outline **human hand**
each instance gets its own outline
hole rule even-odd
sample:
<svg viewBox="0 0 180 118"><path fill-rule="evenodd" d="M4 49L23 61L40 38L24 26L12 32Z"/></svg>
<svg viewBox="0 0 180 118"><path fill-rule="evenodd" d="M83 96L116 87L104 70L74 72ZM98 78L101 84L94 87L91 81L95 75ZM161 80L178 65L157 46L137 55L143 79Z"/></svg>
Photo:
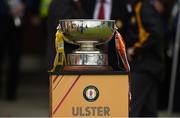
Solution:
<svg viewBox="0 0 180 118"><path fill-rule="evenodd" d="M39 25L41 22L41 21L40 17L35 15L36 16L32 16L31 19L31 23L35 26Z"/></svg>
<svg viewBox="0 0 180 118"><path fill-rule="evenodd" d="M135 51L134 52L134 48L128 48L127 51L128 58L131 62L132 60L132 59L134 55Z"/></svg>

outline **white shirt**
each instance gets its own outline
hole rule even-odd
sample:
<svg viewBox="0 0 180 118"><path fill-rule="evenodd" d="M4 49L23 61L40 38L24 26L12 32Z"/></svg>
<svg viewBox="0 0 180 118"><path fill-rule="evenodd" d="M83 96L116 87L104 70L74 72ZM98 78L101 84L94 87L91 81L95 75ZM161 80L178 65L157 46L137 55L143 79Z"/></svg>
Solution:
<svg viewBox="0 0 180 118"><path fill-rule="evenodd" d="M103 19L107 20L110 20L111 16L112 4L112 0L105 0L104 5L104 14L105 18ZM99 12L101 4L101 1L100 0L96 0L96 3L93 16L94 19L98 19Z"/></svg>

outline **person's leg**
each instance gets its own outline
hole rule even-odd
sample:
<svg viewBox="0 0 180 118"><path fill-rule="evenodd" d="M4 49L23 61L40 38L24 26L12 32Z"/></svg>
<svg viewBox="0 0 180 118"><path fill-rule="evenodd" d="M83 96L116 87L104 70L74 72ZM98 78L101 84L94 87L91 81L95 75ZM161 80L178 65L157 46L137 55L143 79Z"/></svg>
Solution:
<svg viewBox="0 0 180 118"><path fill-rule="evenodd" d="M3 21L1 17L0 18L2 21L0 23L0 98L4 97L3 96L2 93L3 93L2 89L3 91L3 81L2 80L3 74L2 65L3 67L4 56L6 49L5 49L7 44L6 39L6 34L4 30L4 26L6 25L3 25Z"/></svg>
<svg viewBox="0 0 180 118"><path fill-rule="evenodd" d="M132 99L131 106L131 110L129 114L130 117L133 117L146 116L146 111L143 110L145 105L146 105L146 103L149 98L147 98L151 95L149 95L152 90L151 90L153 86L154 83L152 81L152 77L151 79L148 75L141 73L132 73L131 87ZM143 115L142 113L143 111Z"/></svg>
<svg viewBox="0 0 180 118"><path fill-rule="evenodd" d="M21 28L17 28L12 31L12 37L9 41L9 65L7 78L6 87L6 96L7 100L15 100L17 96L16 93L17 95L17 90L19 78L19 63L20 59L21 47L22 35Z"/></svg>
<svg viewBox="0 0 180 118"><path fill-rule="evenodd" d="M3 90L2 77L3 74L2 69L2 64L3 66L2 62L3 63L4 52L4 48L3 50L4 46L3 47L4 43L4 39L3 41L4 37L3 33L4 32L0 31L0 42L1 40L0 45L0 100L2 97L2 88ZM0 28L0 30L1 30L1 29Z"/></svg>
<svg viewBox="0 0 180 118"><path fill-rule="evenodd" d="M155 80L153 81L152 79L152 83L151 90L150 89L148 96L147 94L147 98L141 112L142 116L151 117L157 117L158 115L157 99L158 91L158 85L156 81Z"/></svg>

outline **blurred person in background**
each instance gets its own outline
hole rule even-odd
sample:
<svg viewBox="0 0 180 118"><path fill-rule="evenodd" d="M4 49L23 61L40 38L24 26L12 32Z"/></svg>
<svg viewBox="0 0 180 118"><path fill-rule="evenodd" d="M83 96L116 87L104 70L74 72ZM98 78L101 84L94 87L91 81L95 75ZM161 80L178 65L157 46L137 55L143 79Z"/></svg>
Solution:
<svg viewBox="0 0 180 118"><path fill-rule="evenodd" d="M133 19L132 17L132 26L137 27L131 29L137 29L133 31L132 32L137 35L131 39L131 45L129 45L128 51L129 59L131 60L132 82L131 80L132 104L130 114L130 116L140 117L141 116L147 116L156 117L158 114L157 104L158 86L159 82L162 81L164 73L164 55L165 27L164 20L162 20L166 18L165 15L169 10L174 1L170 0L139 0L134 3L134 12L135 14ZM135 38L137 39L132 39Z"/></svg>
<svg viewBox="0 0 180 118"><path fill-rule="evenodd" d="M27 7L26 8L24 32L24 36L25 40L24 41L24 45L27 45L24 48L25 53L28 53L25 55L29 55L34 58L43 58L44 60L45 53L47 34L47 18L49 5L51 1L52 0L26 0ZM32 47L33 44L33 49ZM37 43L34 43L35 42Z"/></svg>
<svg viewBox="0 0 180 118"><path fill-rule="evenodd" d="M165 22L164 23L168 24L166 25L165 40L165 63L166 61L165 68L165 75L164 80L160 83L159 90L159 101L158 99L159 108L160 110L164 110L167 109L168 101L169 91L171 79L172 63L174 52L174 45L175 41L176 33L178 18L178 9L179 11L178 4L178 0L176 0L172 8L171 12L168 12L168 14L166 14L167 18ZM176 85L175 96L174 107L178 106L177 107L177 109L180 105L178 104L177 104L179 100L179 91L178 93L179 88L178 88L179 86L178 81L179 83L178 74L179 69L179 65L178 66L177 70L178 69L176 77ZM178 61L178 65L179 63Z"/></svg>
<svg viewBox="0 0 180 118"><path fill-rule="evenodd" d="M54 43L56 28L58 25L60 19L103 19L108 20L113 19L111 20L116 20L116 24L120 32L124 37L126 36L127 26L128 17L127 2L126 0L77 0L53 0L50 6L49 12L48 23L48 35L49 33L48 40L48 49L47 54L48 64L48 69L52 69L55 53ZM112 65L114 69L118 69L118 67L117 60L113 61L112 60L116 59L113 57L117 57L115 48L112 48L115 44L114 40L111 40L108 47L106 47L106 50L103 46L104 51L109 53L109 61L110 65ZM65 52L68 53L72 51L74 49L78 47L79 46L71 46L73 45L65 43Z"/></svg>
<svg viewBox="0 0 180 118"><path fill-rule="evenodd" d="M6 84L5 89L6 87L6 99L9 100L15 100L16 98L16 93L18 84L19 76L19 64L21 51L22 35L22 17L24 13L24 5L23 1L19 0L0 0L0 42L1 40L0 47L0 61L1 67L0 76L0 83L1 83L0 87L2 88L2 76L4 73L2 72L2 68L4 61L5 60L3 60L6 53L7 53L8 57L8 65L5 65L7 68L6 76L7 74ZM2 94L2 90L0 90L0 94Z"/></svg>
<svg viewBox="0 0 180 118"><path fill-rule="evenodd" d="M27 7L28 5L26 12L27 10L27 20L30 20L30 23L35 26L39 26L40 24L41 28L39 29L43 30L43 38L44 40L47 36L46 37L47 33L47 19L49 6L52 0L27 0L26 5L27 3Z"/></svg>
<svg viewBox="0 0 180 118"><path fill-rule="evenodd" d="M26 16L29 20L30 18L31 24L35 25L39 25L40 23L39 12L41 0L26 0L27 7L26 10L26 15L28 16Z"/></svg>
<svg viewBox="0 0 180 118"><path fill-rule="evenodd" d="M42 21L44 31L45 30L47 29L47 19L49 6L52 0L40 0L39 14L40 17ZM47 34L47 31L45 31L45 34Z"/></svg>
<svg viewBox="0 0 180 118"><path fill-rule="evenodd" d="M46 47L46 43L48 39L47 36L48 38L47 24L47 20L48 14L49 6L52 0L40 0L39 9L39 17L41 22L43 37L41 37L45 40L42 42L45 42L43 46L44 50Z"/></svg>

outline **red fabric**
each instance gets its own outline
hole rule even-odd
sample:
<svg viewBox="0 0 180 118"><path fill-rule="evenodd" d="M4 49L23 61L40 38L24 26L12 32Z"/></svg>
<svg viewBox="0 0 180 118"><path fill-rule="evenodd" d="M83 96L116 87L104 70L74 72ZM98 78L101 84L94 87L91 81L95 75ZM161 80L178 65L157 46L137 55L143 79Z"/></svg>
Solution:
<svg viewBox="0 0 180 118"><path fill-rule="evenodd" d="M104 19L105 18L104 7L104 0L101 0L99 12L98 19Z"/></svg>

